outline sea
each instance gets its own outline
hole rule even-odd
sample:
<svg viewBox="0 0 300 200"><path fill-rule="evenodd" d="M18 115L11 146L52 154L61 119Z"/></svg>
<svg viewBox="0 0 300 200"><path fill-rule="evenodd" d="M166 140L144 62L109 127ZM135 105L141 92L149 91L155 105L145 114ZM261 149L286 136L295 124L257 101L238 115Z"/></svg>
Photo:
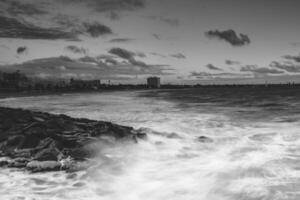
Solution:
<svg viewBox="0 0 300 200"><path fill-rule="evenodd" d="M138 140L138 143L122 142L115 141L112 145L105 145L99 144L99 155L93 159L93 166L85 170L72 173L60 172L31 173L20 169L4 168L0 169L0 199L7 200L165 200L300 200L300 88L286 87L238 87L234 88L222 87L208 87L206 88L174 89L85 93L10 98L0 99L0 106L15 107L60 114L64 114L76 117L107 121L136 128L147 133L147 138ZM201 135L210 139L203 141Z"/></svg>

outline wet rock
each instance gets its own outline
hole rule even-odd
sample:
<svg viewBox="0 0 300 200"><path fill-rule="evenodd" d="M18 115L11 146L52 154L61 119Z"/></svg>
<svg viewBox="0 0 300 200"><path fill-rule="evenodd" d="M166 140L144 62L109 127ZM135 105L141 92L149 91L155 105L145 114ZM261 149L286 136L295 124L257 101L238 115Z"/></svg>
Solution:
<svg viewBox="0 0 300 200"><path fill-rule="evenodd" d="M27 164L29 160L26 158L19 157L21 158L17 158L9 161L8 166L9 167L22 168L26 167Z"/></svg>
<svg viewBox="0 0 300 200"><path fill-rule="evenodd" d="M214 140L210 138L205 136L200 136L196 139L200 142L203 143L212 143L213 141Z"/></svg>
<svg viewBox="0 0 300 200"><path fill-rule="evenodd" d="M37 153L35 154L34 159L34 160L43 161L50 160L57 161L58 159L58 155L60 154L59 150L58 150L55 148L46 148L48 149L43 149Z"/></svg>
<svg viewBox="0 0 300 200"><path fill-rule="evenodd" d="M78 119L63 115L57 115L39 112L34 112L20 109L6 108L0 107L0 157L10 157L13 161L9 162L1 161L0 165L6 165L10 167L25 167L31 171L66 170L71 168L78 169L82 167L76 167L80 161L85 161L87 158L94 157L99 147L91 148L85 148L91 146L92 143L98 143L103 137L112 138L112 141L120 139L125 140L132 140L137 142L138 139L146 139L146 134L142 131L136 131L131 127L117 125L109 122L91 120L87 119ZM68 159L73 162L67 162Z"/></svg>
<svg viewBox="0 0 300 200"><path fill-rule="evenodd" d="M10 160L10 159L6 157L2 157L1 159L0 157L0 167L3 167L8 165Z"/></svg>

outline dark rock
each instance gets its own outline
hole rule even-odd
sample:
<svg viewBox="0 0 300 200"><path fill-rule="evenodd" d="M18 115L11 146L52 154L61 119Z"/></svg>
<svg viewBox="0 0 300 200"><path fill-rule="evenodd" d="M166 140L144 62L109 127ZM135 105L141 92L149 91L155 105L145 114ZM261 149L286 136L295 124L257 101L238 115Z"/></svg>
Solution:
<svg viewBox="0 0 300 200"><path fill-rule="evenodd" d="M0 107L0 157L9 157L12 161L0 160L0 166L19 167L26 168L32 171L72 170L74 171L82 169L78 164L85 160L96 155L96 152L98 148L90 144L97 142L103 138L112 138L112 141L119 139L127 139L135 141L146 138L146 134L142 131L136 131L131 127L117 125L109 122L91 120L87 119L77 119L64 115L57 115L39 112L33 112L20 109L6 108Z"/></svg>
<svg viewBox="0 0 300 200"><path fill-rule="evenodd" d="M214 140L210 138L205 136L200 136L197 138L199 142L206 143L212 143L213 141Z"/></svg>
<svg viewBox="0 0 300 200"><path fill-rule="evenodd" d="M9 160L8 167L22 168L26 167L26 166L29 161L27 158L23 158L22 157L14 159L10 161Z"/></svg>
<svg viewBox="0 0 300 200"><path fill-rule="evenodd" d="M34 160L43 161L51 160L56 161L58 160L58 155L61 153L55 148L46 148L48 149L43 149L35 154L34 158L33 158Z"/></svg>
<svg viewBox="0 0 300 200"><path fill-rule="evenodd" d="M1 159L0 157L0 167L3 167L8 165L10 160L10 159L6 157L2 157Z"/></svg>
<svg viewBox="0 0 300 200"><path fill-rule="evenodd" d="M22 135L11 135L13 136L9 136L7 139L7 145L10 146L17 146L24 140L24 136Z"/></svg>

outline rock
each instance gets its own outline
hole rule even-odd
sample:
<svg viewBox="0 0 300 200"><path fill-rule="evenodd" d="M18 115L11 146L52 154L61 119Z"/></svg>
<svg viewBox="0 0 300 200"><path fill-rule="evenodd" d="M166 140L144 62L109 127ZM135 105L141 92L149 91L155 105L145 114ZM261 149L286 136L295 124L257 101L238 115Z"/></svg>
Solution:
<svg viewBox="0 0 300 200"><path fill-rule="evenodd" d="M56 148L46 148L48 149L43 149L37 153L35 155L33 159L35 160L42 161L51 160L56 161L59 159L57 158L60 153Z"/></svg>
<svg viewBox="0 0 300 200"><path fill-rule="evenodd" d="M28 163L27 162L26 168L31 171L34 172L52 171L57 171L61 169L61 163L57 161L32 161Z"/></svg>
<svg viewBox="0 0 300 200"><path fill-rule="evenodd" d="M25 158L19 157L21 158L16 158L10 161L9 160L8 167L22 168L26 167L27 164L29 160L26 158Z"/></svg>
<svg viewBox="0 0 300 200"><path fill-rule="evenodd" d="M11 135L13 136L9 136L7 139L7 145L10 146L17 146L24 140L24 136L22 135Z"/></svg>
<svg viewBox="0 0 300 200"><path fill-rule="evenodd" d="M214 140L210 138L205 136L200 136L196 139L200 142L205 143L212 143L213 141Z"/></svg>
<svg viewBox="0 0 300 200"><path fill-rule="evenodd" d="M31 171L73 170L75 171L85 167L80 167L79 162L85 161L88 158L94 157L99 148L99 141L103 138L110 138L111 142L119 139L136 141L139 139L145 139L146 135L144 131L135 131L132 127L122 126L108 122L85 119L78 119L63 115L56 115L47 113L27 111L27 110L0 107L0 157L9 157L11 161L0 160L0 166L4 166L25 168Z"/></svg>
<svg viewBox="0 0 300 200"><path fill-rule="evenodd" d="M8 157L3 157L1 158L0 159L0 167L3 167L8 165L10 160Z"/></svg>

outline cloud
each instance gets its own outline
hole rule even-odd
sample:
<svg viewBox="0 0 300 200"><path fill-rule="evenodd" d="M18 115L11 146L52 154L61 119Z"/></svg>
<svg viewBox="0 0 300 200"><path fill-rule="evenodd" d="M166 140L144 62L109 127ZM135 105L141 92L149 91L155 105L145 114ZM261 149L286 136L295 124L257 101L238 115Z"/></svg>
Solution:
<svg viewBox="0 0 300 200"><path fill-rule="evenodd" d="M108 42L113 43L124 43L133 41L135 39L129 38L116 38L112 39Z"/></svg>
<svg viewBox="0 0 300 200"><path fill-rule="evenodd" d="M206 66L208 69L218 71L222 71L222 69L215 66L211 64L207 64Z"/></svg>
<svg viewBox="0 0 300 200"><path fill-rule="evenodd" d="M87 53L87 49L86 49L82 47L78 47L74 45L70 45L65 47L66 50L71 52L75 54L86 54Z"/></svg>
<svg viewBox="0 0 300 200"><path fill-rule="evenodd" d="M289 60L292 60L296 62L300 63L300 54L298 56L294 56L288 55L282 57Z"/></svg>
<svg viewBox="0 0 300 200"><path fill-rule="evenodd" d="M134 59L134 54L135 56L134 52L129 51L125 49L119 48L113 48L109 50L109 53L115 55L116 55L124 59L129 60Z"/></svg>
<svg viewBox="0 0 300 200"><path fill-rule="evenodd" d="M242 67L241 67L240 71L243 72L252 72L258 74L282 74L285 72L277 69L276 69L265 67L259 67L255 65L247 65Z"/></svg>
<svg viewBox="0 0 300 200"><path fill-rule="evenodd" d="M20 46L22 47L18 47L16 51L18 53L16 54L20 54L27 53L28 52L28 48L25 46Z"/></svg>
<svg viewBox="0 0 300 200"><path fill-rule="evenodd" d="M128 50L120 48L113 48L108 51L108 53L115 55L125 60L124 64L130 65L136 67L141 71L145 73L148 72L154 71L152 70L159 72L163 70L174 70L172 69L168 69L164 68L169 66L170 65L160 64L148 64L142 61L137 60L136 61L135 56L141 57L138 54ZM171 74L169 73L164 73L167 74Z"/></svg>
<svg viewBox="0 0 300 200"><path fill-rule="evenodd" d="M179 59L186 59L186 56L185 55L181 53L176 53L178 54L172 54L169 56Z"/></svg>
<svg viewBox="0 0 300 200"><path fill-rule="evenodd" d="M228 65L237 65L241 63L238 61L231 60L227 59L226 61L225 59L225 63Z"/></svg>
<svg viewBox="0 0 300 200"><path fill-rule="evenodd" d="M48 12L34 4L26 2L10 0L2 0L2 5L0 6L5 6L8 13L13 16L20 15L34 16L35 15L42 15L47 13Z"/></svg>
<svg viewBox="0 0 300 200"><path fill-rule="evenodd" d="M97 22L93 22L95 23L84 23L84 27L85 27L87 34L88 32L90 36L94 37L98 37L103 35L112 34L112 29L107 26L101 24Z"/></svg>
<svg viewBox="0 0 300 200"><path fill-rule="evenodd" d="M237 34L234 30L230 29L228 30L223 31L215 30L211 30L206 32L206 36L210 38L217 38L223 40L224 40L229 43L233 46L242 46L250 44L250 39L247 35L243 34L239 34L239 37Z"/></svg>
<svg viewBox="0 0 300 200"><path fill-rule="evenodd" d="M9 18L4 16L0 16L0 38L12 38L33 39L46 39L53 40L58 39L77 40L77 34L73 32L69 32L61 30L54 28L45 28L39 27L29 23L21 22L13 18Z"/></svg>
<svg viewBox="0 0 300 200"><path fill-rule="evenodd" d="M249 74L231 73L215 73L201 72L197 72L193 71L192 73L191 71L189 77L193 77L199 79L209 80L224 79L230 79L241 78L245 78L245 77L249 78L250 76Z"/></svg>
<svg viewBox="0 0 300 200"><path fill-rule="evenodd" d="M299 65L297 66L293 64L286 64L280 63L276 61L274 61L269 65L272 67L273 67L284 70L291 73L299 73L300 71L300 67Z"/></svg>
<svg viewBox="0 0 300 200"><path fill-rule="evenodd" d="M158 40L162 40L161 39L160 35L156 34L152 34L153 37Z"/></svg>
<svg viewBox="0 0 300 200"><path fill-rule="evenodd" d="M98 59L90 56L85 56L78 59L78 61L81 61L87 63L91 63L98 64L99 63Z"/></svg>
<svg viewBox="0 0 300 200"><path fill-rule="evenodd" d="M84 23L80 26L76 27L73 27L73 29L68 31L63 27L57 28L46 28L37 26L27 22L22 21L22 22L14 18L9 18L4 16L0 16L0 38L10 38L33 39L38 39L55 40L60 39L78 41L78 36L83 34L87 34L92 37L98 37L103 35L112 34L112 30L108 27L97 22L91 23Z"/></svg>
<svg viewBox="0 0 300 200"><path fill-rule="evenodd" d="M300 46L300 42L294 42L290 44L293 46Z"/></svg>
<svg viewBox="0 0 300 200"><path fill-rule="evenodd" d="M141 52L135 52L135 56L142 58L143 58L147 57L145 53Z"/></svg>
<svg viewBox="0 0 300 200"><path fill-rule="evenodd" d="M179 26L180 23L178 19L171 18L160 16L148 16L145 18L148 18L152 20L159 21L166 23L171 26Z"/></svg>
<svg viewBox="0 0 300 200"><path fill-rule="evenodd" d="M92 8L99 12L116 11L129 10L133 10L146 7L145 6L145 1L143 0L79 0L79 2L81 2L85 3ZM72 3L73 3L74 0L64 0Z"/></svg>
<svg viewBox="0 0 300 200"><path fill-rule="evenodd" d="M158 56L162 58L166 58L167 56L160 53L154 52L149 53L154 56Z"/></svg>
<svg viewBox="0 0 300 200"><path fill-rule="evenodd" d="M41 74L46 74L48 78L62 78L79 77L83 74L85 74L84 78L103 78L101 79L115 78L117 79L121 76L150 75L164 75L171 74L165 71L167 70L164 65L147 65L147 68L140 66L133 65L129 63L125 63L116 61L107 61L111 63L104 62L100 59L86 56L78 59L72 59L63 55L58 57L53 57L36 59L17 64L7 65L1 65L0 69L4 70L8 70L12 71L19 70L31 77L37 77Z"/></svg>
<svg viewBox="0 0 300 200"><path fill-rule="evenodd" d="M207 72L190 72L190 76L189 74L190 77L202 78L206 78L207 77L212 78L212 74Z"/></svg>

